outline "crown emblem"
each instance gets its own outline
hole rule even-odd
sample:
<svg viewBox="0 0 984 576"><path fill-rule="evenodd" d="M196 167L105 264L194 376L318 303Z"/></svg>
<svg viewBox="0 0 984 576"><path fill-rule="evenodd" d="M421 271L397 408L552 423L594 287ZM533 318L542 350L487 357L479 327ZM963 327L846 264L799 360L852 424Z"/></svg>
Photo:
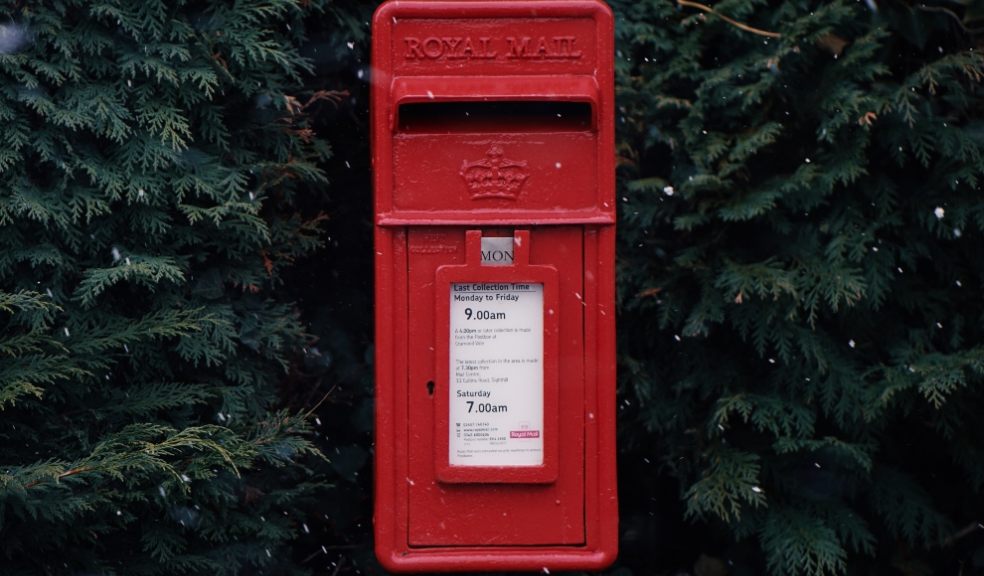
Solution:
<svg viewBox="0 0 984 576"><path fill-rule="evenodd" d="M522 187L528 176L526 161L517 161L504 158L502 147L493 144L488 150L484 159L470 162L464 160L460 173L465 180L471 199L500 198L514 200L519 196Z"/></svg>

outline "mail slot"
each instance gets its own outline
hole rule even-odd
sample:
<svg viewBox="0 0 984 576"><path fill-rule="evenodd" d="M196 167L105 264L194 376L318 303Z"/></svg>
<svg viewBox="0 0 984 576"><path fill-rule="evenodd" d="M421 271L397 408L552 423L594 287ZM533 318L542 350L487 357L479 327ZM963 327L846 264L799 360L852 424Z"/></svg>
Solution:
<svg viewBox="0 0 984 576"><path fill-rule="evenodd" d="M375 548L384 567L397 572L600 569L614 561L617 548L615 445L613 18L606 4L593 0L473 1L387 1L374 14L372 111L376 262L376 369Z"/></svg>

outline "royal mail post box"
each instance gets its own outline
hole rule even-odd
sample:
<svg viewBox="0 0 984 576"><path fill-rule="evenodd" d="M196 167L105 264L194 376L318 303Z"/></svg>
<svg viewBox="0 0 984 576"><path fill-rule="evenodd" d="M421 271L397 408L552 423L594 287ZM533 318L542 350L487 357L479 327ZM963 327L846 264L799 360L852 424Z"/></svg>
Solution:
<svg viewBox="0 0 984 576"><path fill-rule="evenodd" d="M377 556L387 569L403 572L598 569L613 561L617 547L615 444L613 20L609 7L596 0L462 1L387 1L374 15L372 103L376 260L376 385L375 532Z"/></svg>

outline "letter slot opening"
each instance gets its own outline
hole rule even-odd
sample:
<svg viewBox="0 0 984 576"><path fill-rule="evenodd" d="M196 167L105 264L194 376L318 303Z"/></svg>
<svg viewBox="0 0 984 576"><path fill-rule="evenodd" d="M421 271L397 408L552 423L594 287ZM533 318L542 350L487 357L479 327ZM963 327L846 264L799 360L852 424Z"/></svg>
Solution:
<svg viewBox="0 0 984 576"><path fill-rule="evenodd" d="M461 101L455 102L417 102L400 104L398 112L398 128L400 132L419 133L496 132L564 132L593 130L592 104L585 102L562 101L558 102L542 101Z"/></svg>

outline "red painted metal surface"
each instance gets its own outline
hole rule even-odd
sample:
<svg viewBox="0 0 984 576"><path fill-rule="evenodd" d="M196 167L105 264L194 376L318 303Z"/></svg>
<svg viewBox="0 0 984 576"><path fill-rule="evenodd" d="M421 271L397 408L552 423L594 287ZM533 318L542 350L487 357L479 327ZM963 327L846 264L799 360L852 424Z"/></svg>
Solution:
<svg viewBox="0 0 984 576"><path fill-rule="evenodd" d="M596 0L470 1L388 1L374 15L372 116L376 233L376 472L375 531L377 556L388 569L400 572L599 569L613 561L617 548L617 506L615 469L613 21L609 8ZM542 288L542 369L542 429L514 431L516 438L542 437L542 458L529 464L451 464L452 341L451 300L454 289L463 283L498 285L529 283ZM496 266L480 261L483 238L513 238L512 263Z"/></svg>

